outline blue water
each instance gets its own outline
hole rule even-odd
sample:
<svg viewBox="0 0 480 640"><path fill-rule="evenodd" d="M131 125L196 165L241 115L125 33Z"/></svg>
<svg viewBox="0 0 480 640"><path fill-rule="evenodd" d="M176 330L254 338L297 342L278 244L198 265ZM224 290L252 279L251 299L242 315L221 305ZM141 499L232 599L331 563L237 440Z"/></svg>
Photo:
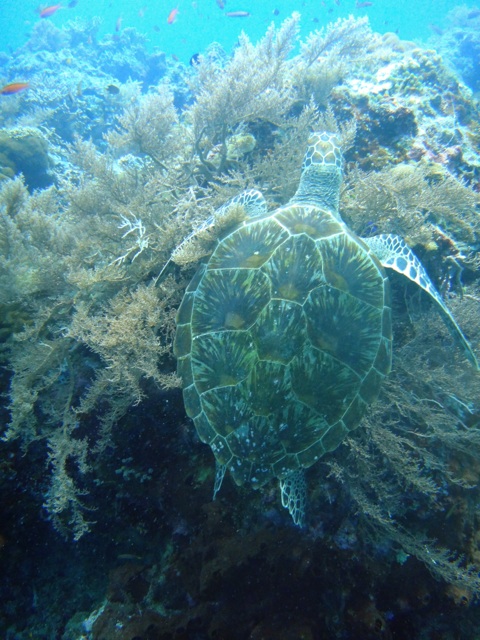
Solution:
<svg viewBox="0 0 480 640"><path fill-rule="evenodd" d="M59 28L77 18L89 20L99 16L102 20L99 36L109 33L115 33L116 28L134 27L147 36L150 48L158 47L169 55L177 56L181 61L188 61L192 54L203 51L210 42L217 41L227 50L231 49L243 29L254 42L263 36L267 26L272 20L278 25L293 11L298 11L302 16L302 36L341 17L368 15L373 30L383 33L390 31L397 32L402 39L424 41L431 35L431 24L441 27L449 10L466 3L449 0L374 0L372 6L357 9L355 0L306 0L295 2L272 0L226 0L224 10L220 9L216 0L132 0L128 1L100 0L95 1L79 0L75 7L68 8L68 1L62 2L63 8L47 19ZM2 0L2 27L0 35L0 51L10 53L25 43L34 24L38 19L38 0L31 0L20 3L16 0ZM251 14L245 18L228 18L225 11L246 11ZM176 19L171 25L166 22L173 8L178 8ZM48 6L48 2L40 6Z"/></svg>

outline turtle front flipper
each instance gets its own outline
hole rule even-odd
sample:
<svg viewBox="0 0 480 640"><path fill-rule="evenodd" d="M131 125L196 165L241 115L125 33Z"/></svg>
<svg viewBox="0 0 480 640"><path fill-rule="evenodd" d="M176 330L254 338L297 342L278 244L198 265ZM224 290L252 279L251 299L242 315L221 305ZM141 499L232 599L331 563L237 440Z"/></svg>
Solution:
<svg viewBox="0 0 480 640"><path fill-rule="evenodd" d="M263 194L257 190L251 189L243 192L229 200L204 221L201 225L192 231L175 249L155 280L155 284L164 279L168 274L174 264L178 263L182 264L181 260L179 259L194 242L201 237L201 235L213 230L218 227L222 230L227 229L246 219L259 218L267 213L267 205ZM238 216L236 208L241 207L242 210Z"/></svg>
<svg viewBox="0 0 480 640"><path fill-rule="evenodd" d="M384 267L392 269L402 274L414 282L431 296L436 303L441 316L449 331L468 359L478 371L479 367L477 359L470 345L430 279L422 264L401 237L393 235L384 234L362 239L372 251Z"/></svg>
<svg viewBox="0 0 480 640"><path fill-rule="evenodd" d="M242 207L244 211L244 219L260 218L267 213L267 205L263 194L257 190L251 189L242 192L229 200L215 211L215 213L208 218L197 228L188 235L179 246L175 249L174 253L180 251L183 246L203 232L212 229L217 225L224 226L226 220L228 225L228 219L236 207ZM239 222L235 218L234 222Z"/></svg>
<svg viewBox="0 0 480 640"><path fill-rule="evenodd" d="M244 207L248 219L260 217L267 213L267 205L263 195L260 191L253 189L244 191L230 200L217 211L213 218L224 215L228 209L238 205Z"/></svg>
<svg viewBox="0 0 480 640"><path fill-rule="evenodd" d="M280 480L280 485L282 505L289 510L295 525L305 527L305 513L307 496L307 492L305 476L303 468L292 472Z"/></svg>

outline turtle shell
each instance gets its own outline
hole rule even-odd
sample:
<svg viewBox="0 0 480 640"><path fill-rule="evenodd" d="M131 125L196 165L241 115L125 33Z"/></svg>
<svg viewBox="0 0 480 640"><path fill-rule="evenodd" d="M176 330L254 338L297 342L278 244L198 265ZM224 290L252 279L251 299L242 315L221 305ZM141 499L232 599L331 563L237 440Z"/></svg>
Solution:
<svg viewBox="0 0 480 640"><path fill-rule="evenodd" d="M221 240L207 263L201 266L186 292L178 313L175 346L179 374L183 380L186 411L193 420L201 440L210 445L218 462L230 470L237 484L249 482L259 487L273 477L283 478L293 471L311 466L327 452L334 450L351 430L357 427L367 407L377 396L382 379L389 373L391 360L391 312L388 281L379 262L366 245L330 212L314 206L291 204L263 217L244 222Z"/></svg>

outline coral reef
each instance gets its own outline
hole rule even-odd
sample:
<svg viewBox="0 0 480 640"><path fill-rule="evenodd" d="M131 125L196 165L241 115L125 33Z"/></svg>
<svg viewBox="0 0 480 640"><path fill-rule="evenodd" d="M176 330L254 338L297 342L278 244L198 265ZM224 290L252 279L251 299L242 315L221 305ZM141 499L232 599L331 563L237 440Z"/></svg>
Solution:
<svg viewBox="0 0 480 640"><path fill-rule="evenodd" d="M477 94L480 89L480 73L478 67L478 57L480 53L480 41L479 37L480 15L475 7L469 7L465 5L460 5L451 10L447 17L447 28L435 34L433 41L435 46L455 68L463 82Z"/></svg>
<svg viewBox="0 0 480 640"><path fill-rule="evenodd" d="M97 41L97 24L74 22L61 29L39 21L28 44L9 60L0 60L5 78L24 73L32 88L0 104L2 143L0 198L0 380L9 401L0 407L5 430L1 444L0 562L7 577L0 588L0 629L5 637L174 638L460 637L473 640L479 623L479 529L480 380L453 349L445 329L425 302L393 276L394 369L361 429L307 474L312 496L307 530L293 530L277 499L276 486L250 496L227 482L217 501L211 502L214 472L209 452L196 441L184 414L172 350L175 313L189 279L221 228L208 229L200 246L187 246L180 257L174 249L232 196L249 187L260 187L271 207L288 201L298 183L305 143L311 129L335 130L343 142L347 168L341 206L348 224L360 235L399 232L415 248L478 354L479 346L479 112L470 92L445 65L440 54L371 31L366 20L350 18L313 33L296 51L299 16L294 14L255 45L244 35L230 58L213 46L190 68L145 49L143 37L132 30ZM26 590L32 565L37 567L33 587ZM21 140L20 151L5 152Z"/></svg>
<svg viewBox="0 0 480 640"><path fill-rule="evenodd" d="M3 129L0 133L0 181L22 174L29 189L44 188L52 184L52 178L49 174L49 169L52 164L48 152L48 141L39 129L29 127L20 127L13 129Z"/></svg>

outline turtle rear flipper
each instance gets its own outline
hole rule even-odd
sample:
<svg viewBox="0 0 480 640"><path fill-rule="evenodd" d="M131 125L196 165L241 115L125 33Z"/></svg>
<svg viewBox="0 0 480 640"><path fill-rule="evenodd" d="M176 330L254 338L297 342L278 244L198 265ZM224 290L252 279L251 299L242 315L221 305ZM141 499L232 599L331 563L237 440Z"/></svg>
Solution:
<svg viewBox="0 0 480 640"><path fill-rule="evenodd" d="M363 239L385 268L390 268L407 277L430 295L435 302L443 320L458 346L463 350L467 358L478 371L479 367L477 359L470 345L446 305L441 296L434 286L422 264L402 238L395 235L383 234L378 236Z"/></svg>
<svg viewBox="0 0 480 640"><path fill-rule="evenodd" d="M305 527L305 515L307 496L305 474L303 468L292 472L280 480L280 486L282 506L287 508L296 526Z"/></svg>

